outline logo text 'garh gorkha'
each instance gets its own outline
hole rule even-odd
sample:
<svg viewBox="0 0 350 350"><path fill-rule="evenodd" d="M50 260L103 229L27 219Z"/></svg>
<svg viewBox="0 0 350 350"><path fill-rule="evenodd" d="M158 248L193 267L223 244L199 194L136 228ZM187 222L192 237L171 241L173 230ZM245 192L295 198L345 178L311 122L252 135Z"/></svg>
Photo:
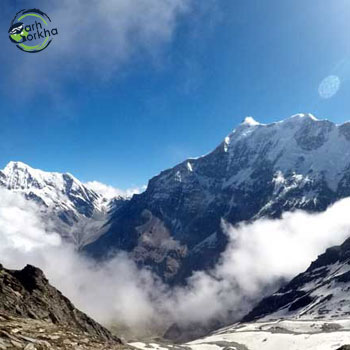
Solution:
<svg viewBox="0 0 350 350"><path fill-rule="evenodd" d="M53 27L49 16L43 12L37 9L31 9L29 10L22 10L18 12L12 21L8 32L10 39L20 50L31 53L36 53L44 50L50 45L55 35L58 35L58 29Z"/></svg>

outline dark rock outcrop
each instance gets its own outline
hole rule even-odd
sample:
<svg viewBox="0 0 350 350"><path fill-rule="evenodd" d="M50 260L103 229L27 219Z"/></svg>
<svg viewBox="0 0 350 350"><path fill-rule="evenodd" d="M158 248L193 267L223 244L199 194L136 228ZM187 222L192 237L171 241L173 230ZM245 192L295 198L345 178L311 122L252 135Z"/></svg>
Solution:
<svg viewBox="0 0 350 350"><path fill-rule="evenodd" d="M109 342L117 344L121 344L121 340L113 335L109 331L82 312L75 308L73 304L55 288L51 286L41 270L28 264L23 270L9 270L0 265L0 314L7 317L16 317L38 321L42 321L60 327L65 327L74 332L82 333L95 338L102 342Z"/></svg>

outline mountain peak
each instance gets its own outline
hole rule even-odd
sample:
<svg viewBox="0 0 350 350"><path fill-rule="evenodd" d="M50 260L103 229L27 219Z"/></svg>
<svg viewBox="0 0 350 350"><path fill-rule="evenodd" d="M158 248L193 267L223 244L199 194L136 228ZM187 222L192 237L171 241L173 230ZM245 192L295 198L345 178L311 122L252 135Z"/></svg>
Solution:
<svg viewBox="0 0 350 350"><path fill-rule="evenodd" d="M23 162L17 161L10 161L3 170L0 170L0 188L15 192L32 201L39 205L40 209L53 223L56 229L64 239L79 246L82 245L98 236L103 230L103 226L107 220L110 201L94 191L88 188L72 175L68 173L48 172L33 168Z"/></svg>
<svg viewBox="0 0 350 350"><path fill-rule="evenodd" d="M316 121L320 120L316 118L313 114L309 113L299 113L294 115L293 115L289 118L287 119L309 119L315 121Z"/></svg>
<svg viewBox="0 0 350 350"><path fill-rule="evenodd" d="M261 125L260 123L256 121L253 117L249 116L247 116L241 124L244 125L252 126Z"/></svg>
<svg viewBox="0 0 350 350"><path fill-rule="evenodd" d="M317 119L313 114L309 113L299 113L293 115L286 119L281 120L277 122L278 124L282 123L286 123L289 121L295 120L296 121L301 120L299 121L305 120L320 121L320 119ZM263 124L256 121L253 117L249 116L248 116L241 122L240 126L249 126L247 127L262 125L262 126L267 125L272 125L277 123L275 122L268 124Z"/></svg>
<svg viewBox="0 0 350 350"><path fill-rule="evenodd" d="M24 163L19 161L10 161L5 167L3 170L4 174L5 173L13 172L14 170L23 169L32 169L31 167Z"/></svg>
<svg viewBox="0 0 350 350"><path fill-rule="evenodd" d="M80 181L71 174L67 172L66 173L50 172L39 169L34 168L20 161L10 161L1 172L9 178L14 178L18 179L19 176L22 183L19 184L23 186L23 181L27 182L28 178L32 180L34 179L40 183L49 181L54 183L57 182L61 182L63 178L70 179L79 186L82 185Z"/></svg>

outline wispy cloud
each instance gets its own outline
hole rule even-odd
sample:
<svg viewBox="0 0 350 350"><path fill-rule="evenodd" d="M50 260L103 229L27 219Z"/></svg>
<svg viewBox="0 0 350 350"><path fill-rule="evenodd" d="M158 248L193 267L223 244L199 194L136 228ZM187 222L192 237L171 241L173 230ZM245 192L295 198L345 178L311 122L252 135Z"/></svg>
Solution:
<svg viewBox="0 0 350 350"><path fill-rule="evenodd" d="M59 34L48 48L39 54L30 55L21 53L9 44L7 48L8 52L3 53L3 77L2 92L11 100L21 103L35 102L35 111L45 113L50 106L50 117L74 117L82 107L77 104L77 93L83 95L108 84L112 81L121 81L132 72L137 64L149 65L156 68L174 37L178 24L182 17L190 11L192 0L92 0L88 2L81 0L63 0L58 2L41 2L34 4L49 14ZM69 89L80 81L79 91L75 90L74 93Z"/></svg>
<svg viewBox="0 0 350 350"><path fill-rule="evenodd" d="M92 181L85 183L86 186L94 191L108 199L111 199L117 197L129 198L131 197L135 194L139 194L144 191L145 191L146 187L146 186L137 187L131 188L124 190L108 185L106 185L100 182L96 181Z"/></svg>
<svg viewBox="0 0 350 350"><path fill-rule="evenodd" d="M173 37L180 16L188 11L190 7L191 0L108 0L90 1L88 5L84 0L63 0L58 3L42 4L58 29L59 33L50 47L39 55L12 55L12 73L15 74L17 84L25 83L47 85L54 86L63 79L74 80L74 76L79 73L89 71L89 74L85 76L85 80L94 79L108 79L125 64L140 57L154 59L161 52L163 45L171 41Z"/></svg>

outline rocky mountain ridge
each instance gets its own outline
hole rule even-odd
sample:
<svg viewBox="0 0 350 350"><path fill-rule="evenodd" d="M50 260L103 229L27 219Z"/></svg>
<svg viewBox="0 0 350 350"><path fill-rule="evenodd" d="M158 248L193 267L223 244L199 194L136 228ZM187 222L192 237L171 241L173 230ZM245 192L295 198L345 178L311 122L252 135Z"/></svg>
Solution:
<svg viewBox="0 0 350 350"><path fill-rule="evenodd" d="M67 241L73 243L78 247L80 247L96 239L103 234L106 229L105 225L108 219L110 211L124 201L124 198L107 199L89 188L69 173L65 173L47 172L33 168L21 162L12 162L11 160L3 170L0 170L0 188L23 195L27 200L38 205L43 222L44 221L57 232Z"/></svg>
<svg viewBox="0 0 350 350"><path fill-rule="evenodd" d="M121 340L112 334L105 328L80 311L75 308L73 304L56 289L51 286L41 270L29 265L21 270L9 270L0 265L0 349L24 348L28 350L33 349L43 349L50 348L50 343L56 343L58 349L79 349L69 345L71 341L82 345L81 349L90 349L89 343L109 345L113 347L122 344ZM62 344L60 348L58 343Z"/></svg>
<svg viewBox="0 0 350 350"><path fill-rule="evenodd" d="M111 251L120 249L128 252L140 266L149 266L170 283L182 283L194 270L204 270L213 266L226 246L227 238L221 224L222 219L232 224L253 220L263 217L279 217L283 212L301 209L312 212L324 211L331 203L350 195L350 123L337 125L327 120L319 120L309 114L298 114L283 121L270 124L260 124L249 117L232 132L224 140L214 151L202 157L189 159L151 179L145 192L135 196L113 213L109 222L109 228L105 234L84 248L87 253L98 259L104 259Z"/></svg>

